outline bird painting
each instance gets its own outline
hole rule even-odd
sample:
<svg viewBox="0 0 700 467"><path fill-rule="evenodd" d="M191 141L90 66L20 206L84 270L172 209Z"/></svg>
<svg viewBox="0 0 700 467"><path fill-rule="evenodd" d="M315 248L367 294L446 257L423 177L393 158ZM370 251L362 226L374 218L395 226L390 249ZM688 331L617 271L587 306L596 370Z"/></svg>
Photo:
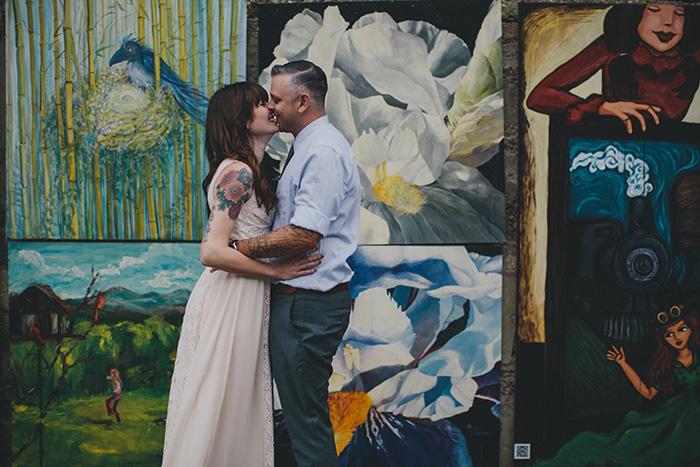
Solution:
<svg viewBox="0 0 700 467"><path fill-rule="evenodd" d="M135 84L143 88L153 88L155 81L155 61L153 51L129 35L124 38L120 47L110 59L109 66L126 61L126 73L130 80ZM208 103L208 98L194 87L183 81L161 58L160 63L161 85L168 90L179 105L188 115L203 125L205 120Z"/></svg>

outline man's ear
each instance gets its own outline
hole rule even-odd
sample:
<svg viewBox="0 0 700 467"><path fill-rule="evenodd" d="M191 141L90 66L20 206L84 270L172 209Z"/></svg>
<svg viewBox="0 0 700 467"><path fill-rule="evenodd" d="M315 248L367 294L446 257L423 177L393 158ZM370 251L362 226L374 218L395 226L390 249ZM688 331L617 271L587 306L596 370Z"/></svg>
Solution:
<svg viewBox="0 0 700 467"><path fill-rule="evenodd" d="M296 104L297 106L297 110L300 114L301 113L305 112L311 105L311 101L310 96L306 93L302 93L299 97Z"/></svg>

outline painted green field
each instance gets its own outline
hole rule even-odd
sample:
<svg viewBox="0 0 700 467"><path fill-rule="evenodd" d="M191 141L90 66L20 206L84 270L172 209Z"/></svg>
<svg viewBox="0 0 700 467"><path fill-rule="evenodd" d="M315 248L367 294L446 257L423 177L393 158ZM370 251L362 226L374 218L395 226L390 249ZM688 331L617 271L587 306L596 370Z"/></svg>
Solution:
<svg viewBox="0 0 700 467"><path fill-rule="evenodd" d="M141 466L160 465L165 426L162 420L167 410L167 395L157 395L145 390L125 392L118 406L122 419L122 424L116 423L115 419L106 415L104 399L108 395L70 400L53 407L47 416L43 437L43 465L48 466L136 465ZM30 437L36 428L38 412L35 407L15 406L13 416L13 442L15 451ZM38 439L14 462L16 466L40 466L40 443Z"/></svg>

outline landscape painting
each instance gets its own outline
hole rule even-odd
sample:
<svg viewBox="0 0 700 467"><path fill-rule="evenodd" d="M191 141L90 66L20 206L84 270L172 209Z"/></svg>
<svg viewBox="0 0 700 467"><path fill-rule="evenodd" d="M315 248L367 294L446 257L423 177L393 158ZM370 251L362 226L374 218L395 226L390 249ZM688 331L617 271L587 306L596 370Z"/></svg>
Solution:
<svg viewBox="0 0 700 467"><path fill-rule="evenodd" d="M306 59L318 64L325 72L330 82L325 108L329 119L347 138L356 157L362 185L361 244L387 244L498 243L504 241L503 103L501 49L501 10L499 1L479 0L467 3L455 1L308 3L259 5L260 84L269 89L271 67L288 61ZM268 149L273 158L286 159L293 135L281 134L272 139Z"/></svg>
<svg viewBox="0 0 700 467"><path fill-rule="evenodd" d="M62 242L58 243L10 242L9 247L10 275L10 317L13 415L12 422L15 465L94 465L99 464L160 465L169 387L182 318L189 293L203 269L198 260L199 245L194 243L124 243ZM118 372L123 392L122 399L107 409L106 399L113 390L112 369Z"/></svg>
<svg viewBox="0 0 700 467"><path fill-rule="evenodd" d="M203 268L199 263L197 243L10 242L10 292L14 465L160 465L170 378L186 300ZM340 465L405 465L420 458L419 465L465 465L488 466L497 464L500 429L500 394L502 258L498 248L469 251L461 246L364 246L350 259L355 275L350 285L354 303L350 324L333 362L329 401ZM280 407L275 408L276 464L288 466L290 451ZM122 392L114 404L114 385L118 376Z"/></svg>
<svg viewBox="0 0 700 467"><path fill-rule="evenodd" d="M219 86L244 79L246 3L238 0L213 2L200 0L122 0L103 2L88 0L51 0L20 1L7 2L7 107L7 236L14 239L168 239L189 240L199 238L207 215L200 185L208 169L204 147L204 121L209 97Z"/></svg>

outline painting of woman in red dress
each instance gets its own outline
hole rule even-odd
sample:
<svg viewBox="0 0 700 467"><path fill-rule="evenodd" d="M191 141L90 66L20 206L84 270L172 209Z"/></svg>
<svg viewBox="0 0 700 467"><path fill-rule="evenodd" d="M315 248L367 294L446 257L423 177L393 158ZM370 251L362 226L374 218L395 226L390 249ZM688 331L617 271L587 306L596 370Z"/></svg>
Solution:
<svg viewBox="0 0 700 467"><path fill-rule="evenodd" d="M568 124L578 123L587 115L611 115L621 119L630 135L633 130L633 121L638 122L644 132L649 119L658 124L660 120L682 120L686 114L700 83L700 16L696 8L681 5L652 4L648 5L614 5L606 14L603 27L604 32L581 52L547 76L534 88L527 100L527 106L535 111L552 115L562 115ZM602 94L593 94L584 99L570 92L601 69L603 76Z"/></svg>

